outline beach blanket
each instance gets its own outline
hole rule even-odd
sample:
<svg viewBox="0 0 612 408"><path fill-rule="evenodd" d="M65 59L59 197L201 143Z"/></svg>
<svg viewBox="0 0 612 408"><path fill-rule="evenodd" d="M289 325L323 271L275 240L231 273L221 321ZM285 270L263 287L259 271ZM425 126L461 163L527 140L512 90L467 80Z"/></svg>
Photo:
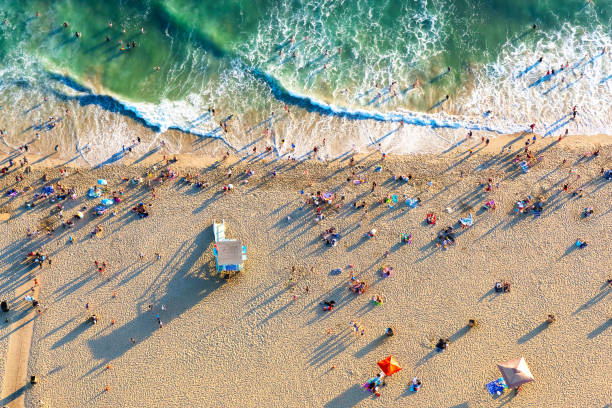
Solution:
<svg viewBox="0 0 612 408"><path fill-rule="evenodd" d="M411 208L416 208L418 205L418 200L417 200L413 198L408 198L406 201L406 205L410 207Z"/></svg>
<svg viewBox="0 0 612 408"><path fill-rule="evenodd" d="M496 395L500 395L505 392L506 389L508 388L502 376L498 379L490 382L491 383L486 384L486 387L490 394L495 396Z"/></svg>
<svg viewBox="0 0 612 408"><path fill-rule="evenodd" d="M90 187L87 194L89 198L96 198L101 196L101 192L97 191L92 187Z"/></svg>
<svg viewBox="0 0 612 408"><path fill-rule="evenodd" d="M467 218L460 218L459 220L462 226L464 226L469 227L473 225L473 217L471 212Z"/></svg>
<svg viewBox="0 0 612 408"><path fill-rule="evenodd" d="M374 384L376 386L380 386L381 384L381 378L379 377L374 377L370 379L361 387L369 391L370 384Z"/></svg>

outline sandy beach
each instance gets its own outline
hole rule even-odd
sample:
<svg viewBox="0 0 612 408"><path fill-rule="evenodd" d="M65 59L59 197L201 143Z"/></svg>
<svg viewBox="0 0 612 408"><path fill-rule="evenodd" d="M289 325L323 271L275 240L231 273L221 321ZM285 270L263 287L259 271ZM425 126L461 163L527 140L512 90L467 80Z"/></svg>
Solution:
<svg viewBox="0 0 612 408"><path fill-rule="evenodd" d="M39 384L24 387L26 407L189 406L224 407L502 407L604 407L612 404L611 285L612 182L605 180L600 171L612 166L612 137L539 138L530 148L534 164L525 174L513 160L530 134L494 138L488 146L475 139L447 149L444 153L385 157L376 150L352 157L348 154L326 162L276 160L266 153L223 160L184 155L168 165L156 152L133 156L119 164L92 169L51 156L42 158L27 174L17 163L0 180L2 191L0 209L12 216L0 225L0 295L16 309L27 307L17 286L38 279L41 312L35 319L28 374L38 376ZM214 272L212 221L225 220L228 237L239 239L249 248L244 271L226 281ZM496 364L524 356L535 379L516 394L512 390L494 399L484 385L500 377ZM56 216L45 222L57 203L42 202L29 210L24 205L42 186L76 187L76 199L64 200L63 220L69 220L85 205L84 218L65 229ZM378 398L360 387L379 371L376 362L392 354L403 370L388 378ZM123 189L121 200L100 217L90 211L101 199L88 199L85 193L100 179L108 180L103 198ZM515 213L516 202L529 196L544 203L541 215ZM0 372L4 372L11 327L0 315ZM321 205L324 219L315 222L317 206L305 202L318 192L334 192L333 205ZM446 249L435 246L439 231L454 224L457 241ZM22 262L29 251L39 251L52 260L41 268L24 266ZM365 293L357 296L349 290L350 274L369 285ZM336 246L327 246L320 235L333 226L340 235ZM151 204L149 217L140 219L130 210L138 203ZM492 287L499 281L511 282L510 293L496 293ZM440 338L451 339L448 349L438 353L432 346ZM53 225L55 231L28 238L26 232ZM419 393L410 393L410 382L415 375L424 383ZM471 213L474 225L462 230L456 222ZM170 168L176 176L163 182L156 181L162 170ZM391 277L382 277L378 270L385 265L394 268ZM322 311L321 302L335 300L334 311ZM419 205L410 209L404 199L419 197ZM425 224L427 213L436 213L436 225ZM412 234L412 243L401 243L401 234ZM371 302L376 293L384 297L381 306ZM580 216L587 206L595 210L589 218ZM92 313L100 319L94 326L86 321ZM144 176L143 182L134 185L125 180ZM202 183L202 187L182 181L183 176ZM398 196L398 203L384 203L386 196ZM577 238L589 243L584 249L575 247ZM383 336L386 327L394 328L394 337ZM357 209L351 204L364 201L368 209ZM363 334L352 331L351 322L357 322ZM221 186L233 183L233 191L224 193ZM4 193L10 189L20 190L15 198ZM557 319L550 325L544 321L549 313ZM476 319L478 327L468 328L468 319ZM100 273L93 261L108 265ZM482 209L492 199L497 209ZM91 235L95 225L101 225L101 234ZM374 228L378 231L373 239L364 235ZM13 406L5 394L0 405ZM393 178L411 175L409 182Z"/></svg>

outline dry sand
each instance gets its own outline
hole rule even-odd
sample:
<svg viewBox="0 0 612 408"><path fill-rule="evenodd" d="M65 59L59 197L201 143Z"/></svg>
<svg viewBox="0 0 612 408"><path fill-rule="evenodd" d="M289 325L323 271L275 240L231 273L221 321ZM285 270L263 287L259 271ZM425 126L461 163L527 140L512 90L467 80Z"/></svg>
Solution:
<svg viewBox="0 0 612 408"><path fill-rule="evenodd" d="M17 280L29 278L19 263L27 250L41 248L54 262L38 272L44 277L39 299L47 310L36 320L28 373L40 376L40 383L26 392L26 407L189 406L347 407L360 406L467 407L602 407L612 403L611 288L604 283L611 277L612 185L600 176L601 167L611 168L611 138L593 139L569 138L548 148L550 140L537 142L535 150L545 150L544 159L526 174L519 173L499 148L514 139L501 138L469 157L463 144L439 156L389 157L376 174L379 153L361 157L349 168L348 156L328 164L241 160L233 166L233 193L220 193L228 163L207 170L196 158L182 155L173 167L211 184L202 190L173 179L156 188L156 200L146 186L130 187L121 178L140 174L160 157L151 155L134 166L122 165L71 173L60 183L78 187L79 199L66 202L66 218L84 204L90 210L95 202L84 197L87 187L106 177L110 191L127 188L116 214L95 218L89 214L72 229L58 228L53 235L28 240L25 230L37 227L50 210L50 203L23 212L23 198L2 197L1 208L14 210L12 218L0 226L0 294L18 303L22 297L14 292ZM228 237L242 239L249 248L245 271L227 281L217 278L212 270L212 220L226 219ZM508 393L494 401L483 386L500 376L495 364L524 355L536 380L516 396ZM306 192L329 191L345 196L344 205L316 225L312 208L304 205L300 189ZM391 353L404 369L390 378L379 399L359 387L377 372L376 362ZM459 234L456 245L444 251L432 244L439 230L456 222L471 206L475 225ZM530 194L546 199L542 217L513 214L514 203ZM51 157L39 163L16 188L39 184L43 171L53 180L60 177ZM391 207L376 204L377 198L389 193L422 198L422 205L410 211L404 203ZM371 285L367 293L357 297L347 290L350 263L357 276ZM319 240L321 232L334 225L342 235L337 247L327 247ZM153 202L151 217L138 220L129 210L137 201ZM430 339L450 337L450 348L440 354L430 349ZM498 295L491 288L497 280L510 280L512 292ZM424 381L419 394L409 393L409 382L415 375ZM349 205L358 197L369 204L368 216ZM382 279L376 271L385 263L395 268L393 277ZM0 350L5 354L9 329L0 323ZM346 182L354 170L368 181L358 187ZM322 312L319 302L333 299L339 304L333 312ZM479 183L489 177L500 186L488 194ZM424 226L425 214L431 211L438 213L438 225ZM412 183L393 182L391 174L413 174ZM357 321L366 329L363 337L349 330L349 322ZM106 261L110 267L102 275L95 270L93 260ZM2 191L15 183L13 172L0 180ZM499 205L494 212L480 210L489 197ZM602 144L599 157L583 159L584 153L595 150L595 143ZM385 297L384 305L374 306L369 299L377 292ZM573 244L579 236L590 243L584 250L574 249ZM239 181L246 167L255 171L246 185ZM413 233L412 245L400 245L401 233ZM584 220L579 213L589 205L595 209L594 216ZM98 238L89 237L96 222L105 228ZM100 316L97 326L84 323L90 312ZM389 324L398 333L392 338L380 337ZM558 319L550 328L542 323L550 312ZM379 231L374 240L362 237L372 227ZM583 185L583 198L572 198L571 192ZM467 331L467 320L477 319L479 326ZM165 325L160 330L154 315L158 313ZM329 274L333 268L343 268L340 276ZM372 180L379 186L370 194ZM518 138L514 152L523 145ZM276 179L268 173L277 168Z"/></svg>

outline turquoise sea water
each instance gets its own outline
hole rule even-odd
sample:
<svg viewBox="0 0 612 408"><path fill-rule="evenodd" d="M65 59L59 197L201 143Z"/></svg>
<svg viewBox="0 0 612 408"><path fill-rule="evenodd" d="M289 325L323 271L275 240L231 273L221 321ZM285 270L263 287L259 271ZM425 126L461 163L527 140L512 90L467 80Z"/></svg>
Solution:
<svg viewBox="0 0 612 408"><path fill-rule="evenodd" d="M480 0L293 0L160 1L96 0L16 1L0 0L0 55L2 62L0 84L4 121L19 117L37 124L53 110L35 103L45 97L75 108L94 105L106 112L126 113L157 129L177 128L200 136L222 136L236 150L262 135L250 129L287 105L293 122L279 125L278 136L287 137L300 133L317 140L340 121L356 121L349 126L353 144L364 145L386 135L376 123L404 121L421 137L442 128L439 140L452 141L469 129L498 133L515 132L536 121L541 133L557 134L572 124L572 133L612 133L612 68L610 53L602 53L602 48L612 46L612 0ZM112 128L116 140L112 147L124 145L129 136L122 134L117 115L104 114L82 119L99 133ZM239 120L231 135L224 135L206 111L212 105L224 118L231 114ZM562 116L577 104L582 117L574 123L566 123ZM96 144L94 135L84 135L88 142ZM407 141L396 137L395 145L403 146ZM317 111L316 120L307 116Z"/></svg>

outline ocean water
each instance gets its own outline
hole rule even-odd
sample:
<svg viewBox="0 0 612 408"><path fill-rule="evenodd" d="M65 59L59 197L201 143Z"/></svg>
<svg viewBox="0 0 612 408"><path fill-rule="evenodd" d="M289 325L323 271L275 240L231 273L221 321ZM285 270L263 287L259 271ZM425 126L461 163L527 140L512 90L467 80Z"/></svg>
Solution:
<svg viewBox="0 0 612 408"><path fill-rule="evenodd" d="M612 0L325 0L143 0L94 0L16 1L0 0L0 106L0 128L7 131L2 140L9 149L34 140L38 149L60 143L63 152L72 152L90 144L87 161L101 163L133 142L133 119L156 132L146 149L165 139L170 151L193 151L195 143L185 144L185 138L171 138L166 131L173 128L200 140L219 139L218 149L245 153L253 144L273 146L275 154L303 156L318 144L321 157L332 158L351 149L379 148L392 154L440 150L462 139L469 130L486 137L522 131L532 122L541 135L556 136L568 129L571 134L612 134ZM576 120L568 120L573 106L580 112ZM228 133L218 123L230 117ZM207 111L214 106L215 118Z"/></svg>

